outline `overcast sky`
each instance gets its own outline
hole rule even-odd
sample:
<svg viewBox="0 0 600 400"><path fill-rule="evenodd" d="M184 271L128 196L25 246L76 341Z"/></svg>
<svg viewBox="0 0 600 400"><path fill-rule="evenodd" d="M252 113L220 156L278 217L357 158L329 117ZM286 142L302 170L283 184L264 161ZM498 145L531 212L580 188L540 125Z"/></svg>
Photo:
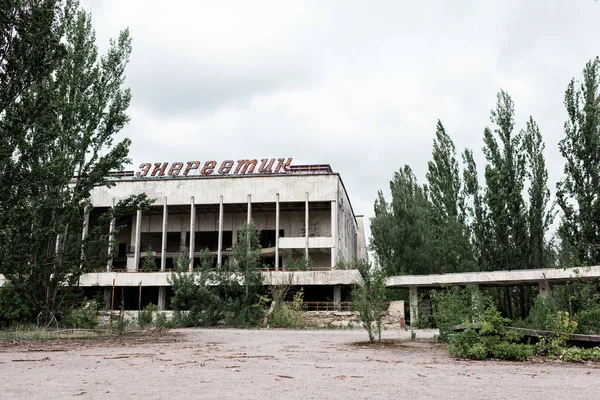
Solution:
<svg viewBox="0 0 600 400"><path fill-rule="evenodd" d="M537 120L546 142L546 154L552 188L561 175L563 162L557 147L566 115L563 104L564 90L572 77L579 78L586 62L600 53L600 3L591 0L419 1L178 1L86 0L83 7L90 10L100 49L105 50L109 39L128 26L133 39L133 52L127 74L133 97L129 112L131 121L121 134L132 139L131 155L134 169L142 162L294 157L294 164L328 164L342 176L356 214L372 217L374 200L379 189L387 190L393 173L408 163L423 182L438 117L459 148L473 147L482 170L482 134L499 89L508 90L516 105L517 129L523 129L530 114Z"/></svg>

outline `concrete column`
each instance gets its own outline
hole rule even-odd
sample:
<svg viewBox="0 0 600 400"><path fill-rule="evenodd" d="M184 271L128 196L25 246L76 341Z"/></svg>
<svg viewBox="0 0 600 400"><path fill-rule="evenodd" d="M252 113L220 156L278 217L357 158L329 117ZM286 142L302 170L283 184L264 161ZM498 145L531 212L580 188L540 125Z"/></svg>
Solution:
<svg viewBox="0 0 600 400"><path fill-rule="evenodd" d="M160 288L159 286L158 299L158 305L161 310L165 310L166 308L166 297L167 287L161 286Z"/></svg>
<svg viewBox="0 0 600 400"><path fill-rule="evenodd" d="M161 263L160 270L165 272L166 268L166 253L167 243L168 221L168 214L167 197L164 197L163 213L162 232L161 255Z"/></svg>
<svg viewBox="0 0 600 400"><path fill-rule="evenodd" d="M134 265L134 269L135 271L139 270L140 255L141 237L142 212L142 209L137 209L136 220L135 238Z"/></svg>
<svg viewBox="0 0 600 400"><path fill-rule="evenodd" d="M89 224L90 208L91 208L89 205L85 207L84 212L84 219L82 235L82 242L87 237L89 230Z"/></svg>
<svg viewBox="0 0 600 400"><path fill-rule="evenodd" d="M483 308L483 301L481 293L479 284L472 284L473 290L471 295L471 299L473 311L473 323L481 321Z"/></svg>
<svg viewBox="0 0 600 400"><path fill-rule="evenodd" d="M305 194L305 256L308 260L309 250L309 194L307 191Z"/></svg>
<svg viewBox="0 0 600 400"><path fill-rule="evenodd" d="M190 226L189 230L190 234L189 249L189 255L190 261L189 268L189 272L193 271L194 258L195 246L195 221L196 217L195 204L195 200L194 196L191 197L190 216Z"/></svg>
<svg viewBox="0 0 600 400"><path fill-rule="evenodd" d="M331 235L332 239L331 258L331 268L333 269L336 263L337 259L337 251L338 247L337 240L337 202L332 200L331 205Z"/></svg>
<svg viewBox="0 0 600 400"><path fill-rule="evenodd" d="M276 236L275 249L275 270L279 270L280 266L279 265L279 241L280 219L280 210L279 193L277 193L276 196L276 209L275 232Z"/></svg>
<svg viewBox="0 0 600 400"><path fill-rule="evenodd" d="M543 298L547 298L551 296L551 289L548 281L546 280L542 280L538 282L538 295Z"/></svg>
<svg viewBox="0 0 600 400"><path fill-rule="evenodd" d="M410 286L409 289L409 297L410 319L410 324L412 327L416 327L418 320L418 288L415 286Z"/></svg>
<svg viewBox="0 0 600 400"><path fill-rule="evenodd" d="M251 196L249 193L247 196L247 224L251 224L250 223L252 219L252 209Z"/></svg>
<svg viewBox="0 0 600 400"><path fill-rule="evenodd" d="M335 309L339 309L340 308L341 298L341 285L335 285L333 289L334 289L333 297L334 301L334 305Z"/></svg>
<svg viewBox="0 0 600 400"><path fill-rule="evenodd" d="M219 222L218 241L217 264L217 268L221 268L220 267L222 263L222 253L223 231L223 224L224 212L223 201L223 197L221 194L220 198L219 209Z"/></svg>
<svg viewBox="0 0 600 400"><path fill-rule="evenodd" d="M114 243L115 237L114 232L116 228L116 219L112 218L110 223L109 232L109 242L107 251L108 253L109 258L107 262L106 271L106 272L110 272L112 268L113 260L113 255ZM115 205L115 198L113 198L112 201L112 206L114 209Z"/></svg>

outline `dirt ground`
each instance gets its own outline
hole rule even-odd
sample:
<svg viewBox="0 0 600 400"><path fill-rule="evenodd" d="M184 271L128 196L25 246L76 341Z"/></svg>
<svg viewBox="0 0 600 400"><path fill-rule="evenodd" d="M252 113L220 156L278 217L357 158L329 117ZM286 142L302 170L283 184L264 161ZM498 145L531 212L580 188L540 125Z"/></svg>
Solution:
<svg viewBox="0 0 600 400"><path fill-rule="evenodd" d="M456 360L448 357L443 347L431 340L432 331L417 331L417 339L411 342L409 331L385 331L385 344L374 347L359 343L366 339L366 332L357 330L278 330L188 329L159 334L140 334L124 337L17 342L0 340L0 399L63 399L67 398L112 399L380 399L390 398L427 399L600 399L600 366L549 362L529 362L523 363Z"/></svg>

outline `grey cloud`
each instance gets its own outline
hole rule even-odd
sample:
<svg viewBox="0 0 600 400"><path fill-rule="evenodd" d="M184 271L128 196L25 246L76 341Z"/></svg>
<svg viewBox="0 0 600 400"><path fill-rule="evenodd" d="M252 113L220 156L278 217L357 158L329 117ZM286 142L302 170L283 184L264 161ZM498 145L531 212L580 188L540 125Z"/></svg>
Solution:
<svg viewBox="0 0 600 400"><path fill-rule="evenodd" d="M589 0L566 2L561 0L526 2L511 0L504 2L459 1L407 2L275 2L203 3L127 2L103 0L102 7L94 5L93 22L102 43L128 25L132 31L134 52L127 72L132 91L131 124L121 133L133 139L131 154L135 165L145 161L205 160L254 157L293 157L297 163L329 163L343 177L356 213L370 217L377 190L386 190L395 170L409 163L420 180L424 180L437 118L441 119L459 149L473 148L481 170L482 134L499 89L506 89L515 99L518 129L522 129L530 113L538 121L547 144L546 154L552 185L561 177L562 161L557 148L565 116L562 100L567 82L574 76L578 78L585 63L597 54L599 3Z"/></svg>

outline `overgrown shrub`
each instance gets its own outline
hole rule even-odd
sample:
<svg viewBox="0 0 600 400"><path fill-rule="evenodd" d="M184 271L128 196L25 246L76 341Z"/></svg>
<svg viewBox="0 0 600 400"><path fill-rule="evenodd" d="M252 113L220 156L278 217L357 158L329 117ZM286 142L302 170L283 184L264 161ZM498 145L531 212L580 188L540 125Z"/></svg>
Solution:
<svg viewBox="0 0 600 400"><path fill-rule="evenodd" d="M162 312L158 312L156 313L155 322L155 327L158 329L164 329L174 327L172 322L167 319L166 313Z"/></svg>
<svg viewBox="0 0 600 400"><path fill-rule="evenodd" d="M476 359L495 358L510 360L524 360L529 358L533 355L534 347L530 345L518 343L522 338L522 335L514 331L506 332L505 325L509 320L502 317L494 305L490 305L485 311L478 331L470 327L464 331L450 335L449 340L448 351L455 357Z"/></svg>
<svg viewBox="0 0 600 400"><path fill-rule="evenodd" d="M148 304L144 309L139 312L138 319L138 323L139 327L143 329L152 325L154 313L161 309L158 306L153 304Z"/></svg>
<svg viewBox="0 0 600 400"><path fill-rule="evenodd" d="M65 325L71 328L78 329L96 329L99 324L99 320L97 312L98 311L96 301L85 301L83 305L80 307L70 310L65 319Z"/></svg>
<svg viewBox="0 0 600 400"><path fill-rule="evenodd" d="M467 288L453 287L447 290L431 291L431 295L434 321L439 330L439 339L442 341L447 341L452 331L453 326L461 324L474 322L476 316L481 314L481 304L472 304L473 293L475 289L470 286L465 287Z"/></svg>
<svg viewBox="0 0 600 400"><path fill-rule="evenodd" d="M556 303L553 298L549 298L537 297L528 317L524 320L516 322L516 325L527 328L541 330L553 330L555 326L555 317L557 312Z"/></svg>
<svg viewBox="0 0 600 400"><path fill-rule="evenodd" d="M304 254L296 255L290 252L286 256L284 260L285 270L294 271L306 271L312 265L312 261L309 256Z"/></svg>
<svg viewBox="0 0 600 400"><path fill-rule="evenodd" d="M203 252L206 256L201 256L201 265L192 273L188 273L189 259L185 250L176 260L176 271L171 278L173 293L171 302L174 312L174 323L180 326L203 326L220 324L231 325L239 327L248 326L255 326L261 323L264 315L266 298L260 295L260 289L262 282L260 236L253 222L238 230L238 240L228 261L213 271L212 266L212 257L207 251Z"/></svg>
<svg viewBox="0 0 600 400"><path fill-rule="evenodd" d="M385 271L379 267L372 267L364 261L359 263L359 270L363 278L363 284L357 284L353 286L352 295L353 300L352 305L352 309L357 312L360 321L367 332L371 343L376 339L381 340L382 318L384 313L387 309L386 297L386 280Z"/></svg>
<svg viewBox="0 0 600 400"><path fill-rule="evenodd" d="M302 317L303 307L303 291L301 290L295 294L292 303L284 303L282 302L277 305L270 316L268 321L270 326L278 328L300 328L304 326L304 322Z"/></svg>
<svg viewBox="0 0 600 400"><path fill-rule="evenodd" d="M577 332L583 334L596 334L600 333L600 305L597 306L581 310L576 317L578 323Z"/></svg>
<svg viewBox="0 0 600 400"><path fill-rule="evenodd" d="M566 361L578 362L589 361L596 361L600 360L600 347L586 348L571 347L564 349L561 355L561 358Z"/></svg>
<svg viewBox="0 0 600 400"><path fill-rule="evenodd" d="M0 328L9 326L15 323L28 320L32 317L32 312L29 303L22 292L17 290L10 282L6 281L4 286L0 287Z"/></svg>

